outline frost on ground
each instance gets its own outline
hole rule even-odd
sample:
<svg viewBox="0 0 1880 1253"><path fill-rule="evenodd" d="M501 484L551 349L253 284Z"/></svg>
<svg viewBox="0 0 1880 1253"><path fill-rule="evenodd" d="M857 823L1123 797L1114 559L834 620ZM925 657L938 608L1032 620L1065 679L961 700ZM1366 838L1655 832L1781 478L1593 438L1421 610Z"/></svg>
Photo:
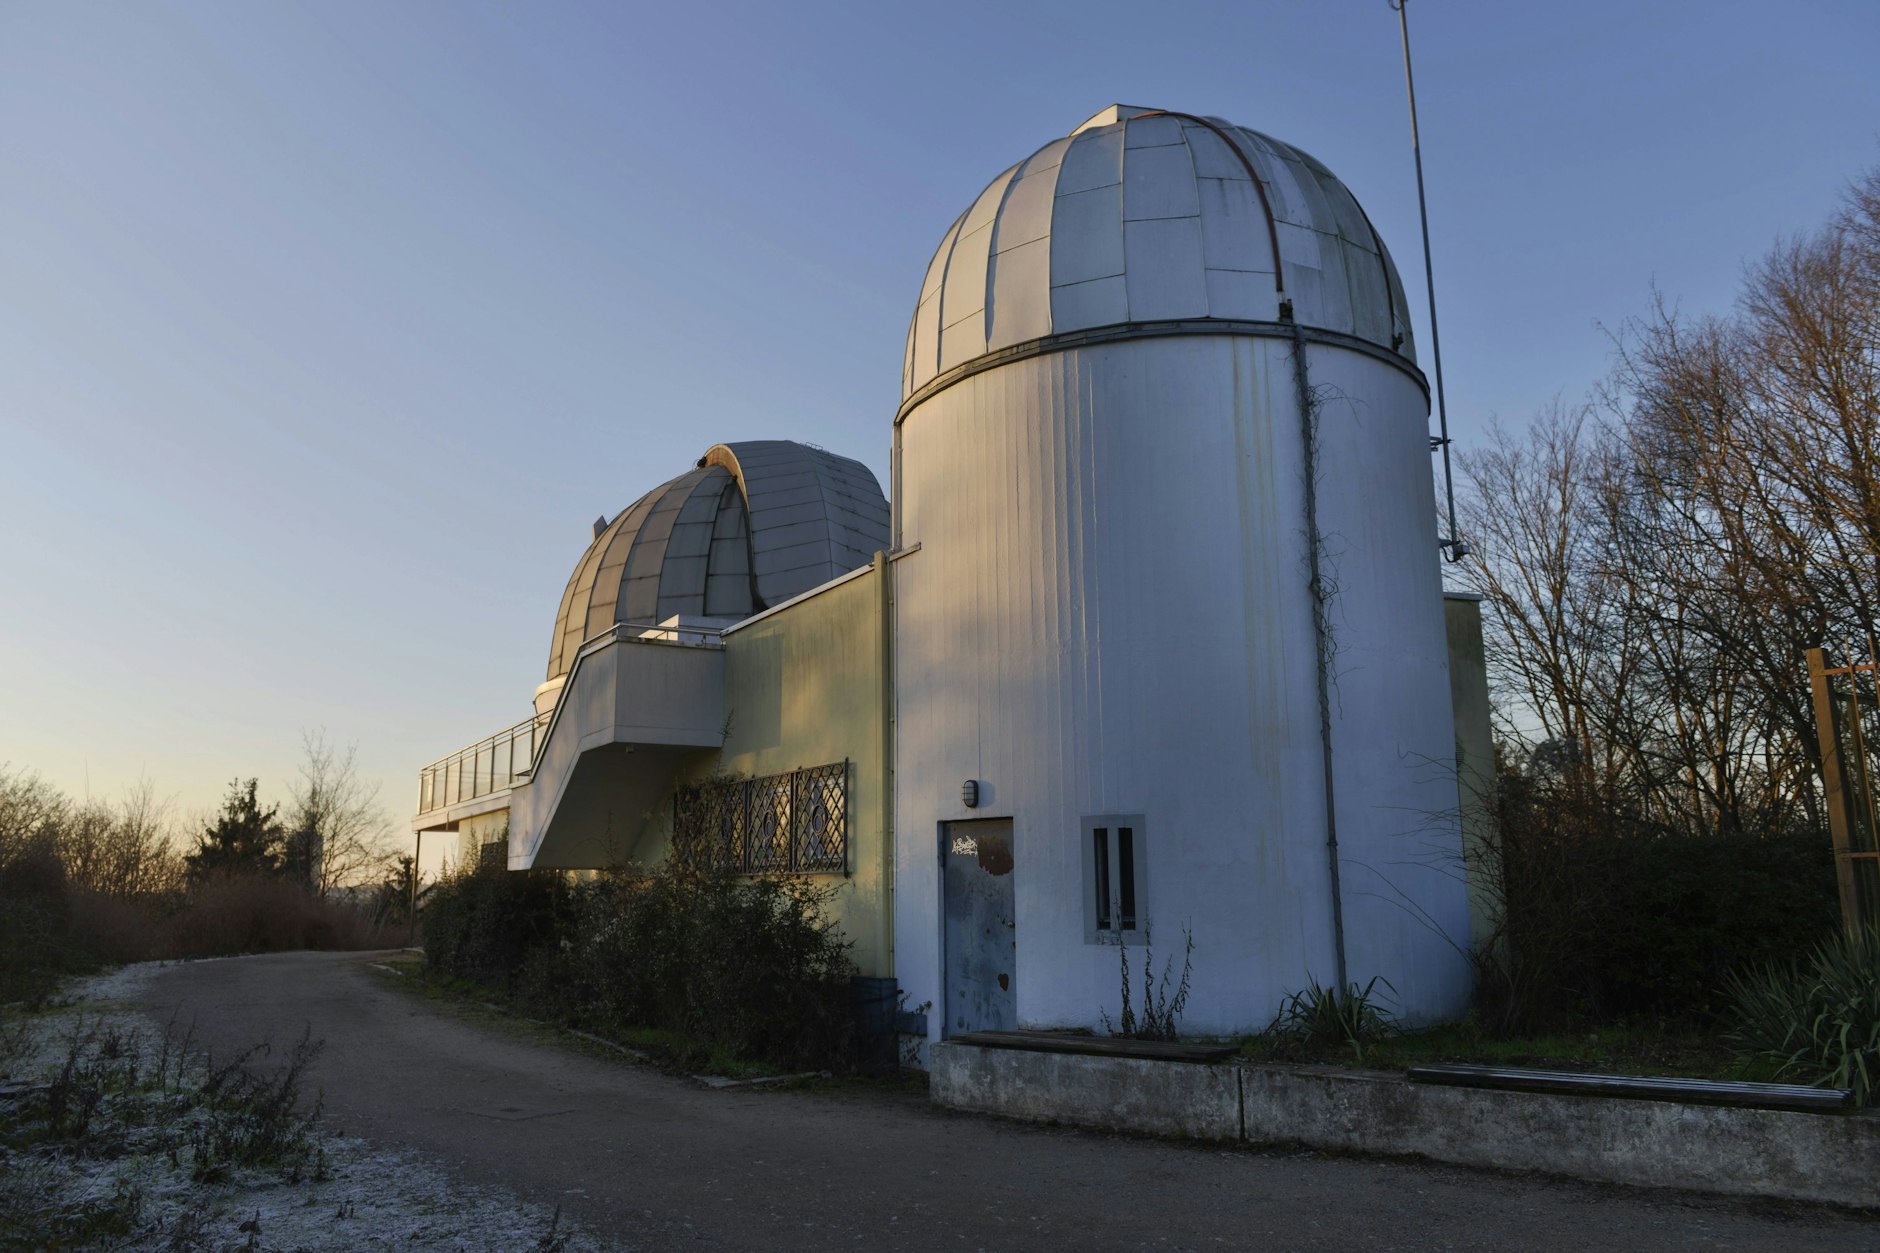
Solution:
<svg viewBox="0 0 1880 1253"><path fill-rule="evenodd" d="M0 1016L0 1249L49 1247L142 1250L344 1250L384 1248L439 1250L587 1250L608 1247L552 1212L499 1189L454 1182L440 1164L424 1155L325 1132L317 1123L317 1103L300 1093L300 1071L318 1050L317 1041L272 1045L241 1058L211 1058L192 1046L186 1030L152 1023L125 1001L151 968L134 966L73 984L62 1007L41 1014Z"/></svg>

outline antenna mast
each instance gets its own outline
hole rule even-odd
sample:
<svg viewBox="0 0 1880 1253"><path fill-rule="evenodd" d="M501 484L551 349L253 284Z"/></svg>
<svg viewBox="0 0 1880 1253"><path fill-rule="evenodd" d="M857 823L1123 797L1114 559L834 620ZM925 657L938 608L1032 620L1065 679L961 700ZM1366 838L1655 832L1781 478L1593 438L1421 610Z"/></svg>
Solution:
<svg viewBox="0 0 1880 1253"><path fill-rule="evenodd" d="M1407 0L1389 0L1390 7L1399 13L1415 164L1430 321L1430 329L1440 435L1431 439L1431 450L1441 449L1449 529L1449 535L1438 542L1450 562L1456 562L1470 554L1469 546L1459 536L1454 494L1449 433L1448 429L1428 223L1407 18Z"/></svg>

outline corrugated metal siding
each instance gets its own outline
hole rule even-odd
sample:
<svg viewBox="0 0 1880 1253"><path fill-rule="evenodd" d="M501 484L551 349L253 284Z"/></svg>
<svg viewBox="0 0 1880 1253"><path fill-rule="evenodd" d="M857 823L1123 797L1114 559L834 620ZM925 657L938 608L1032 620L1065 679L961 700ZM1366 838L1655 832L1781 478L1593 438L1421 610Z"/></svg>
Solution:
<svg viewBox="0 0 1880 1253"><path fill-rule="evenodd" d="M936 824L971 817L1015 818L1019 1016L1026 1025L1088 1025L1116 1000L1116 950L1083 942L1081 815L1136 812L1147 815L1149 910L1162 953L1178 951L1183 924L1193 924L1196 948L1191 1030L1262 1027L1282 994L1333 974L1312 629L1303 564L1302 455L1287 342L1247 338L1135 340L1030 358L972 375L924 402L900 424L902 543L922 548L897 563L897 974L915 1002L935 996L938 962ZM1348 406L1325 420L1325 519L1341 582L1340 801L1349 857L1375 864L1432 918L1468 929L1460 884L1396 864L1407 811L1429 826L1420 856L1440 847L1455 788L1417 774L1416 754L1451 755L1441 616L1420 393L1408 375L1367 357L1330 348L1312 350ZM1372 881L1346 904L1353 968L1404 979L1418 1008L1453 1008L1467 965ZM984 780L990 804L966 812L957 795L964 778ZM1421 704L1433 673L1439 693L1426 711Z"/></svg>

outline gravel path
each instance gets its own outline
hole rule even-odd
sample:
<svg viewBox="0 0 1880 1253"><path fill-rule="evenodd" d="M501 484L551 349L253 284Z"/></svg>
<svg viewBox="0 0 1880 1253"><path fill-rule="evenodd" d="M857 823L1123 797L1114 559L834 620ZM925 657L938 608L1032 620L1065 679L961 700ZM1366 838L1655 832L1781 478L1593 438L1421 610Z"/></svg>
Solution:
<svg viewBox="0 0 1880 1253"><path fill-rule="evenodd" d="M463 1183L504 1185L537 1205L562 1205L571 1216L625 1248L830 1249L1684 1250L1880 1250L1880 1221L1802 1206L1741 1203L1403 1163L1204 1147L1012 1124L934 1109L921 1097L868 1090L707 1091L648 1069L555 1046L479 1010L423 1000L366 967L374 955L298 953L163 967L140 983L140 1002L158 1017L194 1018L199 1037L222 1048L297 1037L306 1023L328 1044L310 1079L323 1089L328 1122L346 1133L431 1154Z"/></svg>

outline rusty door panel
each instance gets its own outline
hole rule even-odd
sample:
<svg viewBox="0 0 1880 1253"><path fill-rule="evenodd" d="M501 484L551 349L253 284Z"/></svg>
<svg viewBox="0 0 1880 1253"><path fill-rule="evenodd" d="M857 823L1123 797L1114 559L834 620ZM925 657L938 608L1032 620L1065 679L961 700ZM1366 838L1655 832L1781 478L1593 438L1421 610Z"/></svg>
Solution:
<svg viewBox="0 0 1880 1253"><path fill-rule="evenodd" d="M944 1035L976 1030L1008 1030L1016 1028L1014 872L1013 827L1009 819L948 823L943 829L945 977Z"/></svg>

